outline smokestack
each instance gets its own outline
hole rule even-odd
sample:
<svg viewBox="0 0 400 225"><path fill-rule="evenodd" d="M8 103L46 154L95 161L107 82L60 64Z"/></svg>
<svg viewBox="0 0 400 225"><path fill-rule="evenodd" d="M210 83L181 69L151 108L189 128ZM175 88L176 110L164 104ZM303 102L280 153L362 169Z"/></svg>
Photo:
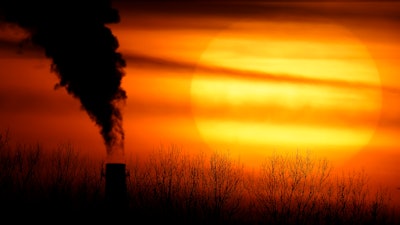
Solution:
<svg viewBox="0 0 400 225"><path fill-rule="evenodd" d="M106 163L105 180L105 192L106 206L110 211L119 213L125 211L128 207L127 191L126 180L126 165L123 163Z"/></svg>
<svg viewBox="0 0 400 225"><path fill-rule="evenodd" d="M86 0L60 0L56 1L38 0L33 1L19 0L0 0L0 26L3 22L16 24L27 31L29 35L28 41L43 48L45 55L52 60L50 68L58 77L60 81L56 84L56 88L65 88L68 93L79 100L82 108L100 129L100 133L106 147L107 155L115 159L124 155L124 132L122 124L122 112L120 107L124 104L127 97L125 91L121 86L121 80L124 75L123 67L127 66L122 56L117 50L119 46L118 41L106 24L119 22L120 18L117 10L113 8L111 0L84 1ZM125 163L111 163L106 165L106 187L105 187L107 202L112 210L117 210L125 208L127 204L126 176Z"/></svg>

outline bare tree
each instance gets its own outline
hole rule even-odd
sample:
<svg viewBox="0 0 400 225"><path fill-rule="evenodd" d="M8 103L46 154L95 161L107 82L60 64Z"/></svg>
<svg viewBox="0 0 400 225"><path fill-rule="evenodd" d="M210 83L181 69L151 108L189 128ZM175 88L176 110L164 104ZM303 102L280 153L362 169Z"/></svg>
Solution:
<svg viewBox="0 0 400 225"><path fill-rule="evenodd" d="M377 193L370 193L368 183L368 178L363 171L351 173L347 172L342 174L332 174L333 168L326 159L322 159L311 157L310 153L303 153L297 152L290 155L274 155L267 159L256 176L252 189L251 188L260 220L266 223L281 224L367 224L373 220L378 224L388 217L381 214L380 221L377 221L377 216L371 217L371 209L375 215L382 208L387 209L389 199L384 195Z"/></svg>
<svg viewBox="0 0 400 225"><path fill-rule="evenodd" d="M229 152L223 153L215 151L211 155L209 161L209 166L203 178L206 201L203 207L208 210L212 219L217 223L222 220L231 220L240 208L241 203L243 199L243 195L242 194L244 190L243 183L244 166L239 160L235 161L230 158Z"/></svg>

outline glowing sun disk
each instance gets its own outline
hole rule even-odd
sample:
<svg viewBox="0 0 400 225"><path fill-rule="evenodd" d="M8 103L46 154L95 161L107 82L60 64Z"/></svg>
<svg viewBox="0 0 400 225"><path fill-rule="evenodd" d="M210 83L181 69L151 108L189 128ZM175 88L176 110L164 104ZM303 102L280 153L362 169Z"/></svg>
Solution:
<svg viewBox="0 0 400 225"><path fill-rule="evenodd" d="M272 152L271 147L291 149L317 147L318 153L329 158L339 154L342 160L349 157L368 143L374 131L381 107L381 92L379 88L367 91L361 89L337 87L333 82L332 86L291 82L268 81L264 82L247 80L245 76L241 79L211 76L200 70L195 72L191 85L192 107L198 129L205 141L214 149L228 148L235 153L249 155L254 153L267 155ZM250 21L235 24L215 37L203 53L198 63L204 65L215 66L243 71L252 71L271 74L285 74L297 77L365 83L380 87L380 78L374 63L364 45L347 30L339 25L302 23L300 27L305 30L320 29L320 33L335 34L332 38L315 36L304 33L289 31L295 27L290 23L265 23ZM361 115L365 121L370 121L363 128L353 128L355 121L349 120L339 126L328 126L323 119L339 120L337 111L344 115ZM245 117L265 115L266 120L253 121ZM336 153L326 153L323 149L328 146L337 146ZM205 116L205 112L213 112L221 116L212 118ZM279 105L281 112L271 112L271 105ZM243 35L243 30L249 31L253 35ZM250 149L247 147L255 145L259 147ZM258 113L249 113L250 109ZM355 117L343 117L344 120ZM275 121L284 121L281 125ZM258 33L251 29L265 32ZM312 125L309 118L313 118ZM284 113L289 110L293 113Z"/></svg>

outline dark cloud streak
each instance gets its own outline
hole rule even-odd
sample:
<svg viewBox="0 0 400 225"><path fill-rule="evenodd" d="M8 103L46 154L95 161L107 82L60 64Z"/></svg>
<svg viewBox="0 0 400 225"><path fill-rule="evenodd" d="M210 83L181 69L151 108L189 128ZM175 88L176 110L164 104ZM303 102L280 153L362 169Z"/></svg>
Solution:
<svg viewBox="0 0 400 225"><path fill-rule="evenodd" d="M216 1L122 1L117 3L123 14L125 10L130 10L130 13L135 12L145 14L153 14L168 17L168 15L186 17L209 17L239 19L261 18L266 19L293 20L315 20L323 18L327 18L335 20L359 20L365 23L379 20L400 22L400 3L393 1L298 1L294 0L290 1L248 0L250 1L236 0L231 1L225 0L220 0Z"/></svg>
<svg viewBox="0 0 400 225"><path fill-rule="evenodd" d="M237 79L252 80L260 82L269 82L278 83L282 82L299 84L312 85L342 88L355 89L376 90L380 89L385 92L391 92L389 93L400 95L400 90L394 87L384 86L379 86L372 84L360 82L352 82L340 80L333 80L313 78L283 74L274 74L252 71L241 70L228 68L211 66L198 64L187 62L181 62L137 54L130 54L125 56L126 60L129 61L130 65L134 66L138 68L142 67L147 68L178 71L188 73L192 73L196 71L202 72L202 75L212 78L218 77L221 78L232 78Z"/></svg>

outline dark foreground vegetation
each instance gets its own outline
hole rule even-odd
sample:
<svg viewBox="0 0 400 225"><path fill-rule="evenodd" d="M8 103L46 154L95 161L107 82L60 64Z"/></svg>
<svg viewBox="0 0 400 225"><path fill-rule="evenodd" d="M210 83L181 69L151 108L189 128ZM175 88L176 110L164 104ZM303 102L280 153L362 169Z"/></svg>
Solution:
<svg viewBox="0 0 400 225"><path fill-rule="evenodd" d="M390 196L382 189L372 189L368 184L368 176L362 172L348 172L338 175L326 160L314 158L308 154L278 155L265 159L265 163L256 171L248 171L240 162L231 158L228 154L217 152L210 154L188 155L175 145L155 150L153 155L146 160L129 159L126 163L127 171L128 205L125 211L114 212L111 216L123 217L126 224L265 224L327 225L346 224L352 225L397 224L397 219L390 202ZM66 219L76 219L83 214L98 219L108 216L110 210L104 202L104 178L101 173L104 169L104 161L97 161L83 156L70 145L61 145L50 152L44 152L40 145L21 145L11 146L6 133L0 133L0 196L1 218L11 217L15 220L21 217L27 219L26 215L35 215L41 217L57 216L54 222Z"/></svg>

